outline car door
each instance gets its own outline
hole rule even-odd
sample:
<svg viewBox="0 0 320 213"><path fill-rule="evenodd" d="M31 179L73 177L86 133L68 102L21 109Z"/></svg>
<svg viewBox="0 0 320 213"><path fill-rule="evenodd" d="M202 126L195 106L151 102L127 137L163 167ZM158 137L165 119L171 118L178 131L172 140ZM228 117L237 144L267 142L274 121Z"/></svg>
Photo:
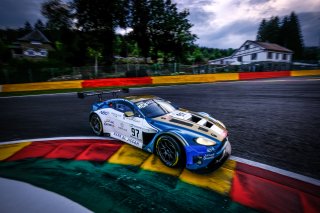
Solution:
<svg viewBox="0 0 320 213"><path fill-rule="evenodd" d="M111 136L117 138L130 144L137 147L142 148L143 146L143 133L142 129L143 123L143 118L139 116L135 110L135 109L132 104L126 101L117 101L115 107L116 112L119 116L114 117L115 125L113 134L111 134Z"/></svg>

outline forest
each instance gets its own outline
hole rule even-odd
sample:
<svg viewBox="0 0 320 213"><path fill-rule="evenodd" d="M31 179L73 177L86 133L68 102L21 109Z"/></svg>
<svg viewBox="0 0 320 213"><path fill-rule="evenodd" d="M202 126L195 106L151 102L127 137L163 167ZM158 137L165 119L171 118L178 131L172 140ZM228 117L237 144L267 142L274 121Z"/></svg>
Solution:
<svg viewBox="0 0 320 213"><path fill-rule="evenodd" d="M48 0L42 4L41 12L47 22L40 20L33 24L26 20L25 25L17 29L0 29L0 69L13 70L18 73L20 69L28 68L31 70L46 67L73 67L92 66L98 60L100 66L110 66L117 63L124 63L163 64L175 63L189 65L198 65L207 64L208 60L215 59L231 55L235 49L223 49L203 47L196 45L197 36L191 32L192 25L188 19L190 14L188 10L179 8L170 0L110 0L106 1L96 0L74 0L67 3L61 0ZM276 43L294 51L294 61L316 61L320 59L319 48L315 47L304 47L303 39L298 18L293 11L290 15L280 18L276 16L262 20L257 31L256 41ZM47 60L37 61L20 60L12 58L10 47L13 43L34 29L38 29L50 40L54 50L49 52Z"/></svg>

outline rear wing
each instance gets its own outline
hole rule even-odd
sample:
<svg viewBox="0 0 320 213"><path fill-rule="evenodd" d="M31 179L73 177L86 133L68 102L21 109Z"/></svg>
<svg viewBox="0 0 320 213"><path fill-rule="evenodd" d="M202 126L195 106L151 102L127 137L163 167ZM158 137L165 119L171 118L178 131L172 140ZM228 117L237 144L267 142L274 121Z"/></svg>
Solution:
<svg viewBox="0 0 320 213"><path fill-rule="evenodd" d="M123 93L129 93L129 88L121 88L123 89L115 90L100 90L94 91L82 92L78 92L77 94L78 98L83 99L88 96L98 96L99 101L101 102L102 100L102 95L105 94L112 94L113 99L114 98L118 97L118 93L122 92Z"/></svg>

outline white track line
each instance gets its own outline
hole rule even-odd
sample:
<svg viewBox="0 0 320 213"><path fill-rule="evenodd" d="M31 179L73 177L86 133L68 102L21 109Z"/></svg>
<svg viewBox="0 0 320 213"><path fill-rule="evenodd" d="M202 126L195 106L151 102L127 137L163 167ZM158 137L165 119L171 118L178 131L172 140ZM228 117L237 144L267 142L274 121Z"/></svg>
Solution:
<svg viewBox="0 0 320 213"><path fill-rule="evenodd" d="M309 177L285 170L282 169L257 162L242 158L234 156L231 156L230 159L239 162L259 168L263 169L295 179L308 183L318 186L320 186L320 180ZM83 139L96 140L116 140L110 137L97 137L93 136L93 137L82 136L78 136L76 137L61 137L41 138L30 139L18 140L14 141L0 142L0 145L13 144L17 143L32 142L52 141L53 140L79 140Z"/></svg>

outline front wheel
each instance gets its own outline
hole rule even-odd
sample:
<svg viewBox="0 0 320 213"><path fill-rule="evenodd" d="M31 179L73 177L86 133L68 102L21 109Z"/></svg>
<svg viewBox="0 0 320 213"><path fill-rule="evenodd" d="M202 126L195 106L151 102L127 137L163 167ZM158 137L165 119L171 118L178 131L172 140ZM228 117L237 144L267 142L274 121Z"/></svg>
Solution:
<svg viewBox="0 0 320 213"><path fill-rule="evenodd" d="M156 143L156 150L157 154L160 158L160 159L166 166L171 167L176 167L181 166L181 165L183 161L183 153L181 149L179 144L176 139L170 136L166 135L159 137Z"/></svg>
<svg viewBox="0 0 320 213"><path fill-rule="evenodd" d="M90 118L90 125L93 131L96 135L101 136L103 135L103 126L101 120L97 114L92 114L92 116Z"/></svg>

